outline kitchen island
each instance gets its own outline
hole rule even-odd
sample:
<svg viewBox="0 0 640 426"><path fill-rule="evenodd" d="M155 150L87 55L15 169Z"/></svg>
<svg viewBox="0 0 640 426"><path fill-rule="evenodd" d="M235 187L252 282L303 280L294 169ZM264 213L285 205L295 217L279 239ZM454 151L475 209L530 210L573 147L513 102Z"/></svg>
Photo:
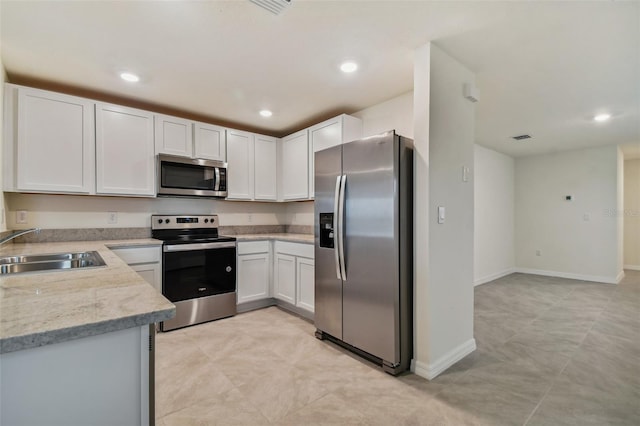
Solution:
<svg viewBox="0 0 640 426"><path fill-rule="evenodd" d="M0 248L0 256L88 251L97 251L105 262L105 266L70 270L0 276L0 424L105 424L153 424L153 323L172 318L176 308L107 247L112 246L161 245L156 239L120 241L8 244Z"/></svg>

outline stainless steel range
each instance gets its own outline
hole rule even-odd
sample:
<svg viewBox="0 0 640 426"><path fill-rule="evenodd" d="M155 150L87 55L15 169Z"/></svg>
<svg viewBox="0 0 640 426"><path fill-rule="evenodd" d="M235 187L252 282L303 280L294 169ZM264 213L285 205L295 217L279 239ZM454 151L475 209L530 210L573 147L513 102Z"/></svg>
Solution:
<svg viewBox="0 0 640 426"><path fill-rule="evenodd" d="M236 238L218 236L218 215L152 215L152 237L163 241L163 257L162 294L176 305L176 317L161 323L160 330L166 331L234 315L236 314Z"/></svg>

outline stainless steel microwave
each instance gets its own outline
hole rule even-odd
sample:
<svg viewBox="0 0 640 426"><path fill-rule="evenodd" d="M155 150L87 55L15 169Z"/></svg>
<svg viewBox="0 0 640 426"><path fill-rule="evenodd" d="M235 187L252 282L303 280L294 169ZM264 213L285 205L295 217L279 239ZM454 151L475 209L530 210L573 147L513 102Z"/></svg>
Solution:
<svg viewBox="0 0 640 426"><path fill-rule="evenodd" d="M159 154L157 167L158 183L157 195L163 196L219 197L223 198L227 196L227 163L213 160L187 158L183 157Z"/></svg>

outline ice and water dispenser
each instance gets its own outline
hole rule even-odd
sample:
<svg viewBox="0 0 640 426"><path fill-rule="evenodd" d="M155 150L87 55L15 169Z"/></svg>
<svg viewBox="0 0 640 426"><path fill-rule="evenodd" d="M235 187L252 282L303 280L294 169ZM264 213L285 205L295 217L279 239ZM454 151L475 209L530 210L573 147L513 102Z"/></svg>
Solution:
<svg viewBox="0 0 640 426"><path fill-rule="evenodd" d="M330 248L334 248L334 232L333 225L334 213L319 213L320 237L320 247Z"/></svg>

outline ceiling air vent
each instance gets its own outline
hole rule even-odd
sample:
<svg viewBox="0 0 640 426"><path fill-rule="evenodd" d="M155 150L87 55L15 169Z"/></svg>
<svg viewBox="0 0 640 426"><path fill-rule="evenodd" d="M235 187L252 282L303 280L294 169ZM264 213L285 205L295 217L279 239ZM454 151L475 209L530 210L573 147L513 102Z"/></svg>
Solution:
<svg viewBox="0 0 640 426"><path fill-rule="evenodd" d="M249 0L253 3L277 15L279 14L287 7L291 4L292 0Z"/></svg>
<svg viewBox="0 0 640 426"><path fill-rule="evenodd" d="M529 139L531 138L531 136L527 134L524 134L522 135L515 136L511 137L515 140L519 140L517 141Z"/></svg>

